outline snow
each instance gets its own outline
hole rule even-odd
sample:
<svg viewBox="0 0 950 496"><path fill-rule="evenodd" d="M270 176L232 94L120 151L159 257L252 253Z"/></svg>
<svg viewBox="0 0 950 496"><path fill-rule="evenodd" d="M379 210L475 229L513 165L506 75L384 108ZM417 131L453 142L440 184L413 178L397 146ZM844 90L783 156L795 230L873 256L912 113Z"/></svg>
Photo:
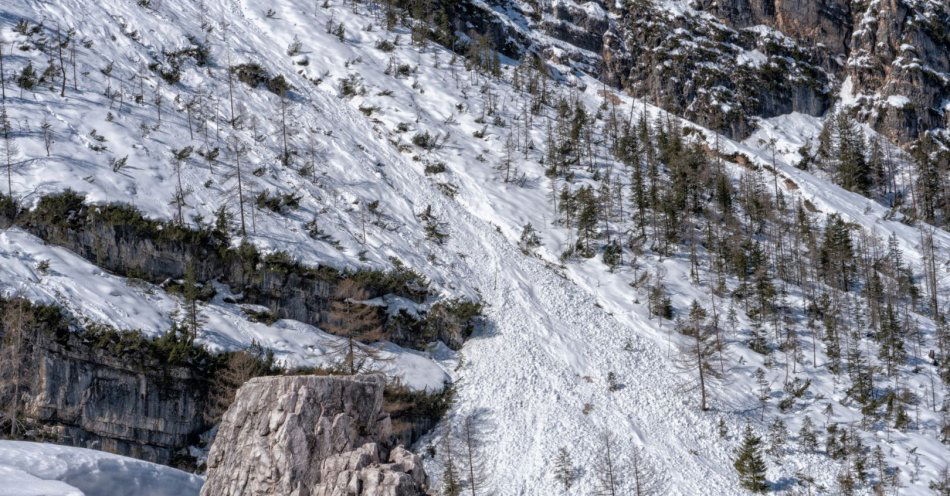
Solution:
<svg viewBox="0 0 950 496"><path fill-rule="evenodd" d="M901 95L891 95L887 97L887 103L891 106L897 108L903 108L910 104L910 100L908 97Z"/></svg>
<svg viewBox="0 0 950 496"><path fill-rule="evenodd" d="M160 288L141 281L133 281L109 274L65 249L45 244L37 238L17 229L0 230L0 295L7 297L18 295L34 301L62 305L72 314L94 322L105 323L122 330L139 330L150 336L160 335L170 328L174 314L184 315L183 303ZM294 320L279 320L271 325L248 320L240 305L225 303L230 295L224 286L219 285L214 299L208 304L199 304L199 314L204 322L197 342L214 351L227 351L243 349L255 343L275 351L275 358L283 365L291 368L333 365L335 358L331 351L339 347L340 339L315 327ZM409 387L420 390L439 391L449 377L442 367L422 352L404 349L390 343L381 343L382 361L371 366L401 379ZM413 309L418 313L419 308L398 299L397 307ZM48 261L49 267L45 274L37 268L41 261Z"/></svg>
<svg viewBox="0 0 950 496"><path fill-rule="evenodd" d="M850 75L842 82L839 93L839 100L842 106L847 107L855 105L858 101L857 97L854 93L853 86L853 82Z"/></svg>
<svg viewBox="0 0 950 496"><path fill-rule="evenodd" d="M93 450L37 443L0 440L0 496L115 496L124 495L147 496L197 496L203 483L201 477L168 467L134 459Z"/></svg>
<svg viewBox="0 0 950 496"><path fill-rule="evenodd" d="M1 33L12 39L11 20L20 16L68 25L82 19L82 35L95 40L94 49L78 51L80 70L90 74L64 98L47 91L10 98L15 122L30 121L34 131L17 140L26 160L14 175L14 192L28 200L69 187L88 194L90 202L131 202L152 217L171 219L174 182L169 151L187 144L221 146L232 130L222 121L220 143L215 128L189 136L185 113L171 109L176 95L216 94L219 114L228 116L227 83L222 66L228 54L217 26L212 36L212 67L187 66L180 85L160 87L165 99L162 127L141 138L140 123L155 124L154 75L146 90L146 104L111 105L101 94L110 81L98 70L114 61L115 87L139 71L150 55L183 42L184 34L201 33L201 22L227 21L232 63L255 61L288 78L295 88L291 110L297 148L305 148L308 128L314 130L317 170L312 178L278 165L279 133L274 95L235 83L236 105L258 119L256 134L249 127L234 133L249 146L247 171L262 167L261 175L246 175L252 189L301 194L301 207L284 215L256 209L248 220L251 241L266 250L285 250L306 264L388 267L392 256L426 276L444 297L479 297L485 304L486 322L456 355L438 343L426 352L391 349L401 360L394 372L421 388L450 377L458 384L457 401L447 419L419 444L436 443L463 414L476 413L488 424L485 463L492 487L500 495L555 494L558 490L548 471L553 453L567 446L578 464L589 465L600 450L598 434L607 428L619 437L618 458L627 462L636 445L667 480L666 494L741 494L731 462L740 429L749 423L760 432L752 373L764 360L737 343L750 323L741 316L729 346L735 355L729 383L713 390L712 413L700 412L673 360L671 323L649 318L643 292L630 285L644 274L662 274L679 310L695 300L724 313L734 303L712 298L707 284L692 284L685 254L642 256L637 265L609 272L598 258L562 263L559 258L574 234L552 222L551 185L536 158L543 155L546 119L538 118L526 132L538 149L531 157L516 156L515 166L525 185L505 181L499 168L507 134L525 130L518 120L528 101L508 84L468 73L446 49L410 45L405 30L393 54L373 48L379 40L396 38L373 23L379 13L336 4L324 10L309 0L250 0L216 3L165 0L153 12L123 0L64 0L44 4L13 0L9 17L0 18ZM130 283L15 229L0 234L0 282L5 292L18 291L33 299L64 304L76 313L123 328L162 333L180 302L156 288ZM777 172L786 198L808 200L824 213L834 212L878 236L896 235L909 262L920 272L919 231L890 217L888 208L794 167L798 149L820 130L820 119L794 113L764 121L754 137L738 144L700 128L710 146L717 142L724 153L743 153L757 163L772 164L768 143L775 138ZM283 320L271 326L249 322L238 307L217 299L201 309L208 322L200 341L214 349L230 349L257 339L291 364L317 361L329 337L311 326ZM864 436L868 446L884 446L890 463L908 466L915 455L922 466L915 479L903 473L904 494L927 494L926 486L950 456L931 431L900 432L887 428ZM236 210L232 158L224 152L213 172L198 158L185 167L184 181L192 186L186 214L210 219L222 203ZM834 404L837 421L850 421L859 415L844 400L839 379L810 366L800 377L814 380L807 403L784 417L794 433L806 415L818 420L825 404ZM769 462L769 481L782 481L807 468L819 483L832 487L840 464L820 455L796 452ZM551 88L597 109L603 85L579 75L574 86ZM449 237L442 246L426 239L418 214L429 206ZM543 244L534 255L524 255L515 244L525 223L538 227ZM47 158L35 129L40 116L47 116L58 134L52 157ZM642 102L616 94L621 115L648 113L652 122L664 112ZM446 138L443 147L425 152L409 142L422 130ZM367 91L347 99L340 96L339 80L356 73ZM295 66L285 49L297 35L310 65ZM478 119L492 99L507 127L487 125ZM110 151L96 154L87 147L91 128L106 136ZM568 494L588 495L597 475L589 469ZM114 174L106 159L126 155L134 168ZM332 19L346 27L343 43L322 28ZM122 36L115 22L120 17L141 36L139 42ZM395 77L385 71L391 61L413 67L408 75ZM43 68L39 55L19 53L8 62L15 71L31 56ZM309 237L306 224L313 220L332 242ZM950 235L939 230L935 237L939 252L950 250ZM426 457L427 470L438 481L440 460ZM940 268L941 297L950 289L948 269ZM425 165L444 161L445 173L426 175ZM606 377L613 371L624 388L609 392ZM926 375L920 374L907 387L924 392ZM35 268L41 259L50 259L50 273L40 275ZM716 430L721 418L732 434L721 440ZM794 307L802 297L791 287L786 304ZM937 414L921 409L922 423L935 422ZM58 455L37 448L34 456L42 461ZM364 207L375 199L380 202L378 217ZM844 101L853 98L848 80L841 88ZM745 169L726 163L730 175L738 177ZM769 378L780 389L782 374L774 370ZM457 189L453 196L443 193L446 183ZM678 0L665 3L672 8L687 8ZM379 108L365 116L359 108Z"/></svg>
<svg viewBox="0 0 950 496"><path fill-rule="evenodd" d="M767 56L757 49L751 50L744 50L737 55L737 63L741 65L748 65L754 67L758 67L767 62L768 60Z"/></svg>

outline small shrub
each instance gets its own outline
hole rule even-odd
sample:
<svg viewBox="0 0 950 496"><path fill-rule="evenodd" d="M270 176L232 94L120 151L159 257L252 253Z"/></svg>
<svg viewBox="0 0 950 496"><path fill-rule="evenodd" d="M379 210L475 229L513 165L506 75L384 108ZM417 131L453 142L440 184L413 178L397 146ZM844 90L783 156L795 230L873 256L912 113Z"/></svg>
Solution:
<svg viewBox="0 0 950 496"><path fill-rule="evenodd" d="M446 170L446 164L442 161L426 165L424 170L425 174L429 175L436 174L444 173Z"/></svg>
<svg viewBox="0 0 950 496"><path fill-rule="evenodd" d="M431 149L434 145L434 140L428 131L420 132L413 136L412 143L421 148L426 149Z"/></svg>
<svg viewBox="0 0 950 496"><path fill-rule="evenodd" d="M38 85L38 77L31 60L21 71L16 80L17 85L24 90L32 91Z"/></svg>
<svg viewBox="0 0 950 496"><path fill-rule="evenodd" d="M273 195L266 191L261 191L256 198L256 203L259 208L265 208L277 213L283 213L288 209L295 209L299 208L299 203L302 197L291 193L286 193L282 194L276 193Z"/></svg>
<svg viewBox="0 0 950 496"><path fill-rule="evenodd" d="M50 260L46 259L42 259L37 263L36 267L37 271L44 275L48 275L50 267Z"/></svg>
<svg viewBox="0 0 950 496"><path fill-rule="evenodd" d="M391 41L387 40L381 40L376 43L375 48L381 51L388 53L394 51L395 45Z"/></svg>

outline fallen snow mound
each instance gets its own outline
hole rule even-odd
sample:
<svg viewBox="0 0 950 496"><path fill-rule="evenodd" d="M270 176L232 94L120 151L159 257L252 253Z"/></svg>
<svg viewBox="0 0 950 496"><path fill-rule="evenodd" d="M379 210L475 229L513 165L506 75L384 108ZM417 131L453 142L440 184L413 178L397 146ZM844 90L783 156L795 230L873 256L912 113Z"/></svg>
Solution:
<svg viewBox="0 0 950 496"><path fill-rule="evenodd" d="M201 477L168 467L139 460L93 450L40 443L9 441L0 441L0 480L4 480L0 492L0 496L197 496L204 481Z"/></svg>

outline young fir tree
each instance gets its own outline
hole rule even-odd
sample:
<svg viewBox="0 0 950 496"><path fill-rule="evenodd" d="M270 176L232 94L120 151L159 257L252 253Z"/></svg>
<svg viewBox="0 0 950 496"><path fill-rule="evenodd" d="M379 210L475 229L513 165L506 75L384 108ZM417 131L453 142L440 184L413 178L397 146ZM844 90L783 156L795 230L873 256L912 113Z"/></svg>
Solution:
<svg viewBox="0 0 950 496"><path fill-rule="evenodd" d="M775 418L769 427L769 454L776 457L781 455L784 451L786 441L788 434L786 425L781 418Z"/></svg>
<svg viewBox="0 0 950 496"><path fill-rule="evenodd" d="M188 332L188 337L189 343L193 343L197 337L200 327L200 318L198 308L199 290L196 278L193 262L189 261L186 266L184 281L183 292L185 303L185 307L186 321L185 326Z"/></svg>
<svg viewBox="0 0 950 496"><path fill-rule="evenodd" d="M837 140L837 170L836 179L838 184L846 189L863 194L867 194L871 184L871 176L864 152L866 144L862 132L846 114L842 113L837 116L836 122Z"/></svg>
<svg viewBox="0 0 950 496"><path fill-rule="evenodd" d="M799 431L799 443L802 449L809 452L815 452L818 448L818 442L817 435L814 428L814 425L810 417L806 416Z"/></svg>
<svg viewBox="0 0 950 496"><path fill-rule="evenodd" d="M528 254L541 245L541 241L537 234L537 232L530 222L524 225L522 233L519 240L518 246L524 254Z"/></svg>
<svg viewBox="0 0 950 496"><path fill-rule="evenodd" d="M766 468L765 462L762 453L762 442L761 438L753 433L751 427L747 426L743 435L743 440L741 445L736 452L736 458L734 462L734 467L738 473L741 486L753 492L760 493L764 493L769 488L765 478Z"/></svg>
<svg viewBox="0 0 950 496"><path fill-rule="evenodd" d="M564 491L568 491L572 486L576 477L576 469L573 464L572 458L566 448L560 447L555 459L553 473L554 480L563 487Z"/></svg>

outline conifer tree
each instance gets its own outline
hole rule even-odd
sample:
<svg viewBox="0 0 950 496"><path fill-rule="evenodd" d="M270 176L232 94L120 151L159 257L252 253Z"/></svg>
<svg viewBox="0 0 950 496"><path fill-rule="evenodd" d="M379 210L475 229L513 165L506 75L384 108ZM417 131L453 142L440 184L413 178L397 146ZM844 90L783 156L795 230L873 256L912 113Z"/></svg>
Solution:
<svg viewBox="0 0 950 496"><path fill-rule="evenodd" d="M780 456L784 451L786 440L788 435L787 428L784 422L781 418L775 418L769 427L769 454L773 456Z"/></svg>
<svg viewBox="0 0 950 496"><path fill-rule="evenodd" d="M871 183L871 177L864 153L865 143L862 133L845 113L839 113L836 119L837 145L837 168L836 179L839 185L849 190L863 194L867 194Z"/></svg>
<svg viewBox="0 0 950 496"><path fill-rule="evenodd" d="M562 486L564 491L569 490L573 484L576 477L576 469L569 453L565 447L560 447L555 459L553 473L554 479Z"/></svg>
<svg viewBox="0 0 950 496"><path fill-rule="evenodd" d="M183 289L183 293L186 309L186 327L189 333L188 340L193 343L197 337L200 325L200 320L198 308L199 290L196 279L195 271L193 262L189 261L186 265Z"/></svg>
<svg viewBox="0 0 950 496"><path fill-rule="evenodd" d="M802 449L811 452L817 450L818 446L818 442L813 423L810 417L806 416L802 422L802 425L799 431L799 443Z"/></svg>
<svg viewBox="0 0 950 496"><path fill-rule="evenodd" d="M766 466L762 454L762 441L760 437L755 435L749 425L744 431L742 445L737 449L734 464L735 469L738 473L741 486L755 493L764 493L769 488L765 478Z"/></svg>

